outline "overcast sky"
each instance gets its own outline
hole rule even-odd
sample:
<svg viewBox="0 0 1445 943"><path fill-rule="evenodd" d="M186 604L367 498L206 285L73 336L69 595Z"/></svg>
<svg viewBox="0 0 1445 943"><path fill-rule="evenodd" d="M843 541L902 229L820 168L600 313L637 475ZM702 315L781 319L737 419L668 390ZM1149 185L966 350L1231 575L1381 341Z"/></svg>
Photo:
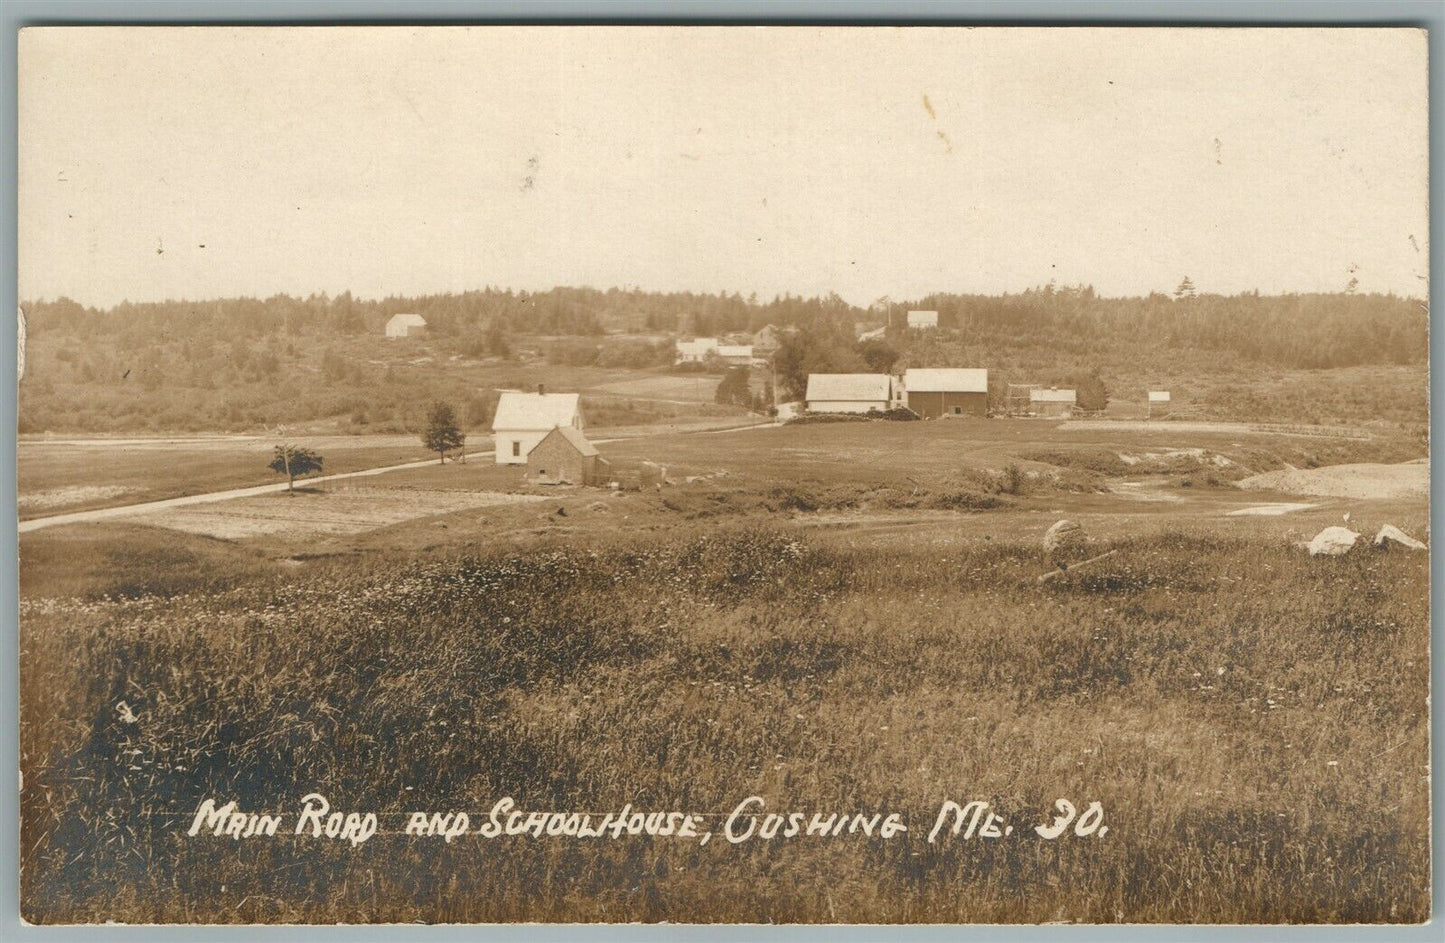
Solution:
<svg viewBox="0 0 1445 943"><path fill-rule="evenodd" d="M22 33L20 91L20 294L109 305L119 301L350 291L365 298L497 286L541 290L555 285L839 295L857 303L943 291L1003 293L1049 282L1090 284L1107 296L1171 290L1187 273L1202 291L1337 291L1355 276L1361 289L1423 296L1428 268L1426 34L1413 30L565 29L54 29Z"/></svg>

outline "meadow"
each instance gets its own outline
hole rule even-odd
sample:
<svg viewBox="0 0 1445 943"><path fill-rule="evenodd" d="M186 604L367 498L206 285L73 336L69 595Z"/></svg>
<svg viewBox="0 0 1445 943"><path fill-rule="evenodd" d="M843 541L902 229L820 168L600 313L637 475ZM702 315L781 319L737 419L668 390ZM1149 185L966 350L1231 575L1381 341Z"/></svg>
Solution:
<svg viewBox="0 0 1445 943"><path fill-rule="evenodd" d="M485 519L421 548L392 539L363 553L296 560L253 545L122 522L27 535L22 554L23 903L30 920L61 921L943 921L1418 922L1428 917L1428 562L1424 554L1310 558L1278 534L1164 519L1151 532L1101 535L1097 548L1119 551L1109 562L1040 585L1039 503L949 514L893 533L806 526L821 515L785 507L702 521L667 509L668 495L632 495L631 527L604 520L578 542L578 513L483 543ZM641 836L616 841L467 835L450 842L399 835L410 811L467 811L478 825L504 795L524 809L696 811L718 834L712 842ZM202 799L236 800L245 811L292 811L314 790L339 809L378 812L382 829L362 846L282 833L272 841L184 835ZM721 841L728 812L753 794L775 811L900 814L909 831L888 841L861 835ZM1018 829L1005 839L926 838L942 801L986 800ZM1037 838L1058 798L1101 803L1107 835Z"/></svg>

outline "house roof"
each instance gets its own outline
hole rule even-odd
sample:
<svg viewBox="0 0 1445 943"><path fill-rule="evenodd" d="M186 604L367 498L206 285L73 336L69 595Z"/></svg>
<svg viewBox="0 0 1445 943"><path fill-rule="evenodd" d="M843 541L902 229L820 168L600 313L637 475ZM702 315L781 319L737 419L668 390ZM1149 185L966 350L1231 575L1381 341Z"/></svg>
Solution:
<svg viewBox="0 0 1445 943"><path fill-rule="evenodd" d="M1148 402L1171 402L1171 395L1169 391L1148 391Z"/></svg>
<svg viewBox="0 0 1445 943"><path fill-rule="evenodd" d="M865 331L858 335L858 340L864 340L879 339L886 336L886 327L879 327L874 329Z"/></svg>
<svg viewBox="0 0 1445 943"><path fill-rule="evenodd" d="M427 322L421 315L413 313L400 313L391 317L387 322L388 326L425 326Z"/></svg>
<svg viewBox="0 0 1445 943"><path fill-rule="evenodd" d="M676 347L679 352L690 353L704 353L717 349L719 345L717 338L697 338L691 341L677 340Z"/></svg>
<svg viewBox="0 0 1445 943"><path fill-rule="evenodd" d="M809 401L889 401L891 394L891 378L884 374L810 374L805 398Z"/></svg>
<svg viewBox="0 0 1445 943"><path fill-rule="evenodd" d="M567 442L576 448L578 452L584 456L598 456L598 451L592 443L585 437L581 431L569 425L558 425L543 438L543 442L555 435L559 435Z"/></svg>
<svg viewBox="0 0 1445 943"><path fill-rule="evenodd" d="M988 370L983 368L909 368L904 375L904 388L910 392L971 392L988 393Z"/></svg>
<svg viewBox="0 0 1445 943"><path fill-rule="evenodd" d="M579 407L579 393L527 393L516 391L503 391L500 397L491 427L496 431L535 431L548 430L558 426L570 426L578 415Z"/></svg>
<svg viewBox="0 0 1445 943"><path fill-rule="evenodd" d="M1035 402L1076 403L1076 391L1072 389L1035 389L1030 391L1030 401Z"/></svg>

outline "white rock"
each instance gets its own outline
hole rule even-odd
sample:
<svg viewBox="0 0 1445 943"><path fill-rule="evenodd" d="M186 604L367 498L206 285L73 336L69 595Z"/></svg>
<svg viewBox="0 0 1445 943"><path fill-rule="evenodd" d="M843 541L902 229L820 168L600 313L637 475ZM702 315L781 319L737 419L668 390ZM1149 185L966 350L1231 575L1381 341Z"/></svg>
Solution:
<svg viewBox="0 0 1445 943"><path fill-rule="evenodd" d="M1084 535L1081 526L1076 522L1066 519L1055 522L1046 532L1043 539L1043 550L1050 555L1055 555L1075 550L1082 546L1084 542Z"/></svg>
<svg viewBox="0 0 1445 943"><path fill-rule="evenodd" d="M1393 545L1397 545L1414 550L1428 550L1427 545L1413 538L1393 525L1384 524L1375 537L1373 542L1377 548L1388 549Z"/></svg>
<svg viewBox="0 0 1445 943"><path fill-rule="evenodd" d="M1332 526L1326 528L1317 534L1308 544L1308 550L1311 555L1321 555L1338 556L1347 553L1354 545L1361 535L1342 526Z"/></svg>

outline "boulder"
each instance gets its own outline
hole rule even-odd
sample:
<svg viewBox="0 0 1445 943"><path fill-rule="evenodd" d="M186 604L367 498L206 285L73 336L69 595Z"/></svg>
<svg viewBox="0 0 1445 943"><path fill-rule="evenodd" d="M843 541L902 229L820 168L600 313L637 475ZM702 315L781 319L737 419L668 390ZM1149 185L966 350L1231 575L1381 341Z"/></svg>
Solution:
<svg viewBox="0 0 1445 943"><path fill-rule="evenodd" d="M1380 529L1373 541L1375 547L1381 549L1391 549L1396 546L1416 550L1428 550L1427 545L1415 539L1393 525L1385 524Z"/></svg>
<svg viewBox="0 0 1445 943"><path fill-rule="evenodd" d="M1330 526L1319 532L1308 544L1308 551L1313 556L1317 555L1338 556L1343 555L1351 550L1361 535L1341 526Z"/></svg>
<svg viewBox="0 0 1445 943"><path fill-rule="evenodd" d="M1043 538L1043 550L1052 557L1074 552L1082 548L1085 542L1082 527L1076 522L1065 519L1058 521L1049 527Z"/></svg>

